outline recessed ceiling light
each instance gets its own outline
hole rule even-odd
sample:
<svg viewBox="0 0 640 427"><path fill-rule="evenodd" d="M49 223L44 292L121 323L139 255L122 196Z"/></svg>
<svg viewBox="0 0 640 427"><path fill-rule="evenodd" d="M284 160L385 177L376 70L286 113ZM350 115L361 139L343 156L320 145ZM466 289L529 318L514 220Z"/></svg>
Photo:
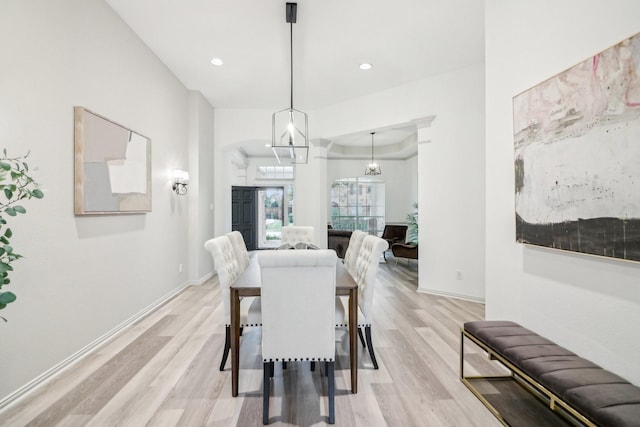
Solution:
<svg viewBox="0 0 640 427"><path fill-rule="evenodd" d="M270 148L271 148L272 145L268 143L267 144L266 142L265 147Z"/></svg>
<svg viewBox="0 0 640 427"><path fill-rule="evenodd" d="M362 70L370 70L372 67L373 66L369 63L363 63L358 67Z"/></svg>
<svg viewBox="0 0 640 427"><path fill-rule="evenodd" d="M212 58L210 62L214 65L219 66L223 65L223 61L219 58Z"/></svg>

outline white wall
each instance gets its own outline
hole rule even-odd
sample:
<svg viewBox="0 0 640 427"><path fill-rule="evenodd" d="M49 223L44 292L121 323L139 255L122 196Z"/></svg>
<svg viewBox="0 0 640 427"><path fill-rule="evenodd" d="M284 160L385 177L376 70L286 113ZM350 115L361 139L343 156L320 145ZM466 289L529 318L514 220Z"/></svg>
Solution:
<svg viewBox="0 0 640 427"><path fill-rule="evenodd" d="M324 139L370 129L391 126L433 115L438 116L432 125L434 140L421 161L428 167L418 169L418 189L420 204L420 263L419 290L480 300L484 298L484 223L484 133L484 64L480 63L444 74L351 100L308 113L312 139ZM243 141L269 142L271 111L224 109L216 110L215 123L216 158L216 203L223 213L217 211L215 232L219 234L230 230L230 163L224 154ZM296 203L316 212L327 212L326 203L318 207L316 194L327 191L325 185L328 178L320 178L324 172L313 167L306 169L309 180L315 183L314 191L297 191ZM326 215L315 217L315 225L319 231L326 223ZM408 177L407 189L416 187ZM458 271L462 273L463 280L455 279ZM327 177L332 169L328 164Z"/></svg>
<svg viewBox="0 0 640 427"><path fill-rule="evenodd" d="M318 125L326 135L341 135L378 127L390 126L430 116L437 116L429 128L430 144L420 144L417 162L420 240L419 253L419 289L426 292L482 300L484 296L484 166L482 160L484 156L484 74L483 63L468 67L335 105L317 112ZM456 279L458 271L462 273L462 280ZM411 188L411 179L407 178L407 188Z"/></svg>
<svg viewBox="0 0 640 427"><path fill-rule="evenodd" d="M486 196L487 319L513 319L640 386L640 330L637 326L640 321L640 264L525 246L515 243L512 97L599 52L640 31L640 3L636 0L618 0L586 2L580 0L515 2L508 0L486 1L486 149Z"/></svg>
<svg viewBox="0 0 640 427"><path fill-rule="evenodd" d="M30 162L46 192L45 199L26 202L27 216L12 218L13 246L26 257L16 262L10 287L19 299L0 313L10 321L0 324L0 399L63 360L162 297L176 290L188 280L188 230L187 205L189 197L177 197L171 190L171 173L174 168L188 169L188 92L155 56L102 0L4 0L0 14L0 145L16 156L31 150ZM73 129L73 108L82 105L152 139L152 213L134 215L77 217L73 213ZM178 263L184 264L183 274L178 273Z"/></svg>
<svg viewBox="0 0 640 427"><path fill-rule="evenodd" d="M385 212L386 222L391 224L398 223L406 223L406 216L410 211L413 202L417 201L417 164L415 160L418 156L414 156L405 160L379 160L383 174L375 178L385 182ZM351 159L330 159L327 163L327 184L328 200L330 200L330 186L336 180L344 178L352 178L363 176L364 170L368 161L364 159L355 160ZM331 210L327 203L327 209L329 221Z"/></svg>
<svg viewBox="0 0 640 427"><path fill-rule="evenodd" d="M272 111L251 109L216 109L214 119L214 201L216 214L214 220L214 235L220 235L231 231L231 185L248 185L238 179L238 168L235 164L237 156L236 149L245 144L250 143L260 145L271 142L271 117ZM248 179L245 174L244 181Z"/></svg>

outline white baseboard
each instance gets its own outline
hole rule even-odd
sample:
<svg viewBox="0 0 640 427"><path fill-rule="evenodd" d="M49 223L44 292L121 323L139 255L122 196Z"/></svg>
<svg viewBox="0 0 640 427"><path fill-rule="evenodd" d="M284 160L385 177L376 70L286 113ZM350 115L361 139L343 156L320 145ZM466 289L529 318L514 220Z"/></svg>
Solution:
<svg viewBox="0 0 640 427"><path fill-rule="evenodd" d="M201 285L205 283L207 281L214 276L214 272L209 272L204 276L199 279L194 279L189 281L188 284L189 285Z"/></svg>
<svg viewBox="0 0 640 427"><path fill-rule="evenodd" d="M431 289L419 288L418 287L417 292L434 295L447 297L457 299L468 301L481 303L485 304L485 299L477 297L459 294L435 290Z"/></svg>
<svg viewBox="0 0 640 427"><path fill-rule="evenodd" d="M184 289L192 283L187 282L157 300L86 346L23 386L0 400L0 411L22 399L59 373L70 367L92 351L114 338L121 332L129 326L143 318L157 308L184 290ZM205 276L206 277L200 280L206 281L209 277Z"/></svg>

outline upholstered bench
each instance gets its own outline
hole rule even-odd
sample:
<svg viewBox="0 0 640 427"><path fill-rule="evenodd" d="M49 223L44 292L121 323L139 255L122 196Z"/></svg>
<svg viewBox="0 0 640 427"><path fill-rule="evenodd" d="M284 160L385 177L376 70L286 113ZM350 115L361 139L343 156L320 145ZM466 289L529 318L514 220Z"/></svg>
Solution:
<svg viewBox="0 0 640 427"><path fill-rule="evenodd" d="M461 331L460 366L460 378L475 395L505 424L509 424L472 384L470 380L495 377L470 377L464 375L464 342L466 337L488 353L489 357L500 362L511 371L511 377L547 403L551 409L589 426L640 426L640 388L620 377L575 354L545 338L513 322L507 321L475 321L465 323Z"/></svg>

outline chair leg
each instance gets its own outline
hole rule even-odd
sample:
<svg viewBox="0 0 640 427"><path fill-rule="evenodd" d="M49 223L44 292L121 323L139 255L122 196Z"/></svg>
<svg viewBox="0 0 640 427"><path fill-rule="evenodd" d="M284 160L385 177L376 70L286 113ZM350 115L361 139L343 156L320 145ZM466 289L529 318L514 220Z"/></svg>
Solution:
<svg viewBox="0 0 640 427"><path fill-rule="evenodd" d="M316 363L315 361L311 361L310 364L310 369L312 372L315 371L315 365L316 367L315 363Z"/></svg>
<svg viewBox="0 0 640 427"><path fill-rule="evenodd" d="M374 352L371 335L371 326L369 325L370 326L365 326L365 331L367 342L367 346L369 351L370 357L373 363L374 367L374 369L378 369L378 365Z"/></svg>
<svg viewBox="0 0 640 427"><path fill-rule="evenodd" d="M363 347L366 347L365 340L364 336L363 335L362 328L359 327L358 329L358 333L361 343Z"/></svg>
<svg viewBox="0 0 640 427"><path fill-rule="evenodd" d="M269 362L269 374L270 378L272 378L274 377L274 373L275 367L274 362Z"/></svg>
<svg viewBox="0 0 640 427"><path fill-rule="evenodd" d="M335 391L334 368L334 361L330 362L327 362L328 389L329 411L329 417L328 424L335 424Z"/></svg>
<svg viewBox="0 0 640 427"><path fill-rule="evenodd" d="M223 354L219 370L223 371L227 360L230 348L230 339L231 341L230 332L230 326L226 326L225 331L225 342L224 347Z"/></svg>
<svg viewBox="0 0 640 427"><path fill-rule="evenodd" d="M265 425L269 424L269 405L270 383L270 377L272 370L273 362L264 362L263 365L263 424Z"/></svg>

